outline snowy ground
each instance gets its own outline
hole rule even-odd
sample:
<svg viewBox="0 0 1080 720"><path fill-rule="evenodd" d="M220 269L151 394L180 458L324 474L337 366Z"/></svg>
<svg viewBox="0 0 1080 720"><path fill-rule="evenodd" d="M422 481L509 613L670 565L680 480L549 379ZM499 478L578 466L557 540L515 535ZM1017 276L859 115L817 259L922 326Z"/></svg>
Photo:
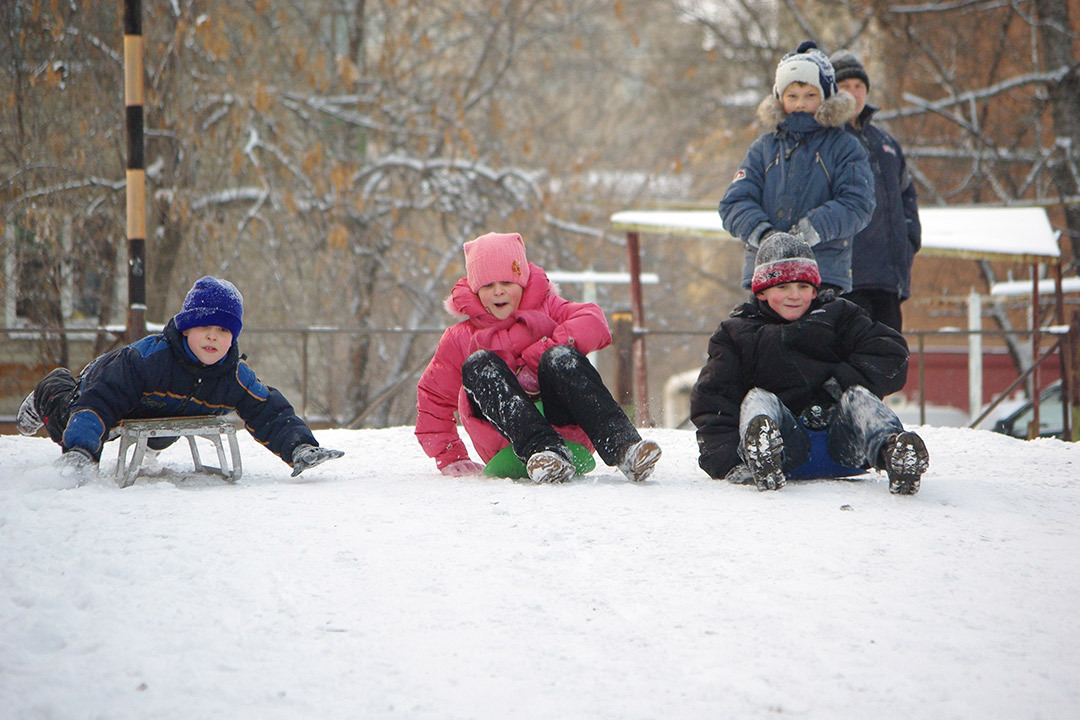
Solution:
<svg viewBox="0 0 1080 720"><path fill-rule="evenodd" d="M710 480L696 468L694 436L690 431L653 430L666 452L652 481L632 486L608 469L563 486L534 486L503 480L441 477L406 429L317 432L322 444L346 450L345 457L290 480L288 468L243 434L244 476L237 486L189 474L190 459L182 445L163 452L156 473L121 491L107 475L75 489L49 466L58 451L47 439L0 436L0 718L777 718L1080 718L1080 446L1047 439L1026 443L984 431L927 427L931 466L917 497L893 497L878 473L858 481L804 482L770 493ZM102 470L115 465L116 442L108 445Z"/></svg>

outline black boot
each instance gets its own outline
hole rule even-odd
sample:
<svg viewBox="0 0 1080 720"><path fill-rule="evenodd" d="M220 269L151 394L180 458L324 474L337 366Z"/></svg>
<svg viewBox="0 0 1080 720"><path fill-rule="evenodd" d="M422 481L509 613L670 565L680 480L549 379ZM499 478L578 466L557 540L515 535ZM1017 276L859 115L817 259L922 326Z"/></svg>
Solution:
<svg viewBox="0 0 1080 720"><path fill-rule="evenodd" d="M542 356L539 364L538 378L546 416L552 424L558 426L574 424L580 426L592 442L603 461L610 466L617 466L632 480L644 480L652 470L660 455L659 447L651 440L642 445L642 437L604 384L602 378L583 353L571 346L559 345L548 349Z"/></svg>
<svg viewBox="0 0 1080 720"><path fill-rule="evenodd" d="M774 421L766 415L757 415L749 421L744 437L744 448L747 466L752 474L756 485L759 491L778 490L786 484L786 478L783 471L783 439Z"/></svg>
<svg viewBox="0 0 1080 720"><path fill-rule="evenodd" d="M17 419L17 428L22 435L34 435L43 425L54 442L60 443L70 415L70 406L75 397L78 387L77 381L66 368L56 368L42 379L22 403Z"/></svg>
<svg viewBox="0 0 1080 720"><path fill-rule="evenodd" d="M896 494L915 494L920 490L921 476L928 468L929 456L923 440L915 433L906 431L890 437L881 451L889 481L890 492Z"/></svg>

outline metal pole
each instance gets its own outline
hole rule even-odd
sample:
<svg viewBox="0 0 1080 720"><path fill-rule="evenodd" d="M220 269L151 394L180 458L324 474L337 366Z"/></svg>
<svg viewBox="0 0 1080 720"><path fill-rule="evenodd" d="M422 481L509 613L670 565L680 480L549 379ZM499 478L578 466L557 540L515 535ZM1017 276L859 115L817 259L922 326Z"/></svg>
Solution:
<svg viewBox="0 0 1080 720"><path fill-rule="evenodd" d="M145 266L146 208L143 95L143 46L141 20L141 0L124 0L124 86L128 150L126 180L126 222L128 246L128 292L129 300L126 325L126 339L130 343L146 335L146 299Z"/></svg>
<svg viewBox="0 0 1080 720"><path fill-rule="evenodd" d="M631 231L627 233L627 248L630 277L631 303L635 335L633 346L634 350L635 394L636 424L641 427L651 426L648 399L645 341L644 335L640 333L645 327L640 275L641 271L639 241L639 233Z"/></svg>
<svg viewBox="0 0 1080 720"><path fill-rule="evenodd" d="M1033 288L1032 307L1032 358L1033 362L1037 361L1039 354L1041 317L1040 312L1039 279L1039 265L1035 262L1032 267ZM1033 375L1033 384L1032 403L1033 417L1028 429L1027 435L1028 439L1038 438L1041 431L1040 406L1040 364L1035 365Z"/></svg>
<svg viewBox="0 0 1080 720"><path fill-rule="evenodd" d="M983 371L981 324L981 297L973 288L968 296L968 328L970 332L968 339L969 351L968 355L969 367L969 419L973 420L979 416L982 407Z"/></svg>

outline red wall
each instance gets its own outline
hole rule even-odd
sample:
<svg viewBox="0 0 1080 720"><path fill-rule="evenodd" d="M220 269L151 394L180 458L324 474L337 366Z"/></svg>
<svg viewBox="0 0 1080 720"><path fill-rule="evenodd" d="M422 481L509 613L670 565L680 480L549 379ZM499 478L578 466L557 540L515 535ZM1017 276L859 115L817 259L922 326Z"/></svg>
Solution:
<svg viewBox="0 0 1080 720"><path fill-rule="evenodd" d="M968 399L968 354L964 348L953 351L928 351L925 356L926 403L951 406L970 412ZM988 403L1009 386L1019 375L1010 356L1002 352L987 353L983 353L983 405ZM918 402L920 355L913 351L909 361L908 380L901 392L912 402ZM1060 362L1054 355L1041 365L1039 376L1040 389L1060 378Z"/></svg>

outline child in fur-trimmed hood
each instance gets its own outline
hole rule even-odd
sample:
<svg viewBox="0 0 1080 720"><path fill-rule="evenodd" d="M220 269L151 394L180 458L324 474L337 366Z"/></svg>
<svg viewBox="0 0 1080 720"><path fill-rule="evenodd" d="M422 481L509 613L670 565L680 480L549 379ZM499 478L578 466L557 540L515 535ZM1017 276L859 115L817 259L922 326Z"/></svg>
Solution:
<svg viewBox="0 0 1080 720"><path fill-rule="evenodd" d="M466 275L456 283L447 302L448 311L466 318L447 329L418 384L416 436L427 455L434 458L441 473L451 476L477 475L486 469L472 460L456 428L455 411L481 459L487 463L509 445L534 482L562 482L574 476L575 468L568 441L595 450L607 464L617 466L632 481L647 479L660 456L660 448L650 440L642 439L585 355L610 344L610 333L602 310L593 303L572 303L560 297L542 268L527 261L523 239L516 233L489 233L464 244ZM543 414L534 401L542 400Z"/></svg>
<svg viewBox="0 0 1080 720"><path fill-rule="evenodd" d="M757 118L769 130L753 142L718 207L726 230L746 243L742 284L750 288L756 251L766 237L775 232L788 232L802 239L814 249L824 286L846 292L851 289L852 238L869 222L875 203L874 181L865 148L842 128L855 115L856 101L848 92L838 90L829 58L809 40L781 59L776 69L773 93L758 105Z"/></svg>

